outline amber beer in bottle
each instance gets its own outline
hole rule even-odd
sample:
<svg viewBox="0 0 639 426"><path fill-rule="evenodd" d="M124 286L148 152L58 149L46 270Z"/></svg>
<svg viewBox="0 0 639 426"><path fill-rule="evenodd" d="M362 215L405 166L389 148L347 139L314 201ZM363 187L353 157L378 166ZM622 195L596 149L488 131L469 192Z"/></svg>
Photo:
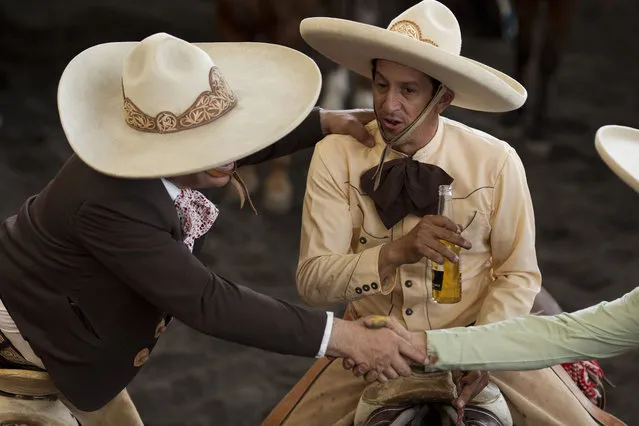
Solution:
<svg viewBox="0 0 639 426"><path fill-rule="evenodd" d="M433 298L437 303L444 304L451 304L460 302L462 289L461 284L461 272L459 263L454 263L446 258L443 265L432 261L432 290ZM439 185L439 197L438 214L446 217L450 219L454 222L454 215L452 193L452 189L450 185ZM444 240L439 241L445 245L459 257L460 251L460 247Z"/></svg>

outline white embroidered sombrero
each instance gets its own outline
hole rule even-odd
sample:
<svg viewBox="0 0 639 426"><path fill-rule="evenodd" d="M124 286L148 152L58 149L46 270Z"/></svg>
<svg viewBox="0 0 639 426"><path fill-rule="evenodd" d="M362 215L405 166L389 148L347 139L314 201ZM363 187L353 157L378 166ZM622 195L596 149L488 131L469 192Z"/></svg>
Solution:
<svg viewBox="0 0 639 426"><path fill-rule="evenodd" d="M138 42L122 42L97 45L82 52L69 63L63 73L58 87L58 106L61 122L71 147L81 159L94 169L109 175L133 178L167 177L202 171L226 164L255 152L277 141L299 125L315 106L321 87L321 75L315 62L298 51L282 46L262 43L189 43L165 33L158 33Z"/></svg>
<svg viewBox="0 0 639 426"><path fill-rule="evenodd" d="M597 132L595 138L595 145L599 154L606 164L627 184L632 187L635 191L639 192L639 129L629 127L614 125L608 125L600 128Z"/></svg>
<svg viewBox="0 0 639 426"><path fill-rule="evenodd" d="M320 53L335 62L367 78L371 78L372 59L385 59L416 69L442 82L456 94L452 104L467 109L491 112L504 112L519 108L527 99L527 92L520 83L503 73L488 66L460 55L462 41L460 27L453 13L443 4L434 0L424 0L393 19L387 29L352 21L334 18L318 17L304 19L300 25L301 35L308 44Z"/></svg>

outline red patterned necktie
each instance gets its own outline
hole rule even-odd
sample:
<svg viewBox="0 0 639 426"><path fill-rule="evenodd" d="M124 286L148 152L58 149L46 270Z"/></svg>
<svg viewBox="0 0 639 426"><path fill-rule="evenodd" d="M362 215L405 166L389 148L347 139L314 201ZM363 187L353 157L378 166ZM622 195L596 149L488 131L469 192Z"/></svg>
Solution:
<svg viewBox="0 0 639 426"><path fill-rule="evenodd" d="M219 213L217 207L200 192L189 188L181 188L179 193L174 202L176 207L177 213L181 223L184 237L184 242L192 251L195 240L206 233L211 228Z"/></svg>

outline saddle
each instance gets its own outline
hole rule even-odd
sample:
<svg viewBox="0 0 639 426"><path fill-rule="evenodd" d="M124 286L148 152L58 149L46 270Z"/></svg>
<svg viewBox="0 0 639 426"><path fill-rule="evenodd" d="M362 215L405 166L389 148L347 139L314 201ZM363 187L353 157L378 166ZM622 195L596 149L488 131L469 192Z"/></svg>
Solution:
<svg viewBox="0 0 639 426"><path fill-rule="evenodd" d="M58 399L58 392L50 378L46 372L21 369L0 369L0 426L10 425L45 426L77 426L78 424L69 411Z"/></svg>
<svg viewBox="0 0 639 426"><path fill-rule="evenodd" d="M356 411L354 425L359 426L406 425L417 426L438 424L444 426L457 424L458 413L452 402L457 396L457 389L453 381L452 372L427 372L422 369L414 368L410 376L396 379L387 383L374 382L367 386L361 397ZM506 402L497 386L491 383L464 409L462 420L464 425L512 426L512 419Z"/></svg>
<svg viewBox="0 0 639 426"><path fill-rule="evenodd" d="M48 373L27 361L5 336L0 331L0 426L77 426L78 424L69 411L58 398L59 394Z"/></svg>

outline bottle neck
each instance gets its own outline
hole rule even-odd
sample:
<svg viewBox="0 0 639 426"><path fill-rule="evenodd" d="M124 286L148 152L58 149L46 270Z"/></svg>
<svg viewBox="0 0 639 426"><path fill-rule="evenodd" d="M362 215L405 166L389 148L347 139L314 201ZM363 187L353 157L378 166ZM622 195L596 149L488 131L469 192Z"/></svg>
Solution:
<svg viewBox="0 0 639 426"><path fill-rule="evenodd" d="M450 218L452 221L454 217L453 208L453 203L452 194L448 193L440 194L439 198L438 211L438 215L444 216Z"/></svg>

